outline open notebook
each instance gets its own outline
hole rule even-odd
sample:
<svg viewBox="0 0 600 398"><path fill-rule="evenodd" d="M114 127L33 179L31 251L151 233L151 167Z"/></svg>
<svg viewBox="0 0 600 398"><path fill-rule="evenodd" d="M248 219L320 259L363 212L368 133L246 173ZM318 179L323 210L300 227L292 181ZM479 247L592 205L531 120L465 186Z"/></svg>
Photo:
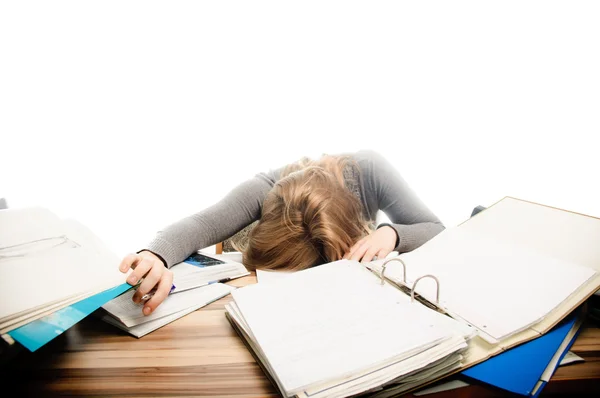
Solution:
<svg viewBox="0 0 600 398"><path fill-rule="evenodd" d="M600 219L513 198L506 197L458 226L448 229L417 249L394 258L365 264L348 261L338 261L286 276L277 283L248 286L233 292L233 301L226 308L228 319L284 396L341 397L368 392L375 396L384 397L414 390L448 375L464 370L510 348L544 334L600 288Z"/></svg>
<svg viewBox="0 0 600 398"><path fill-rule="evenodd" d="M415 294L442 311L475 327L482 338L492 344L508 340L519 333L539 334L547 331L599 288L600 266L600 219L513 198L507 197L456 227L447 229L416 250L401 255L386 264L385 272L381 263L373 263L373 270L398 286ZM427 274L433 277L425 277L416 284L417 280Z"/></svg>
<svg viewBox="0 0 600 398"><path fill-rule="evenodd" d="M103 305L99 315L102 320L125 331L134 336L140 338L151 332L217 300L231 293L236 288L219 282L208 285L189 289L169 295L159 307L150 315L144 316L141 310L142 306L133 302L132 297L136 290L130 290Z"/></svg>
<svg viewBox="0 0 600 398"><path fill-rule="evenodd" d="M102 307L101 319L139 338L227 295L236 288L222 283L248 275L248 271L243 264L225 255L216 255L200 252L195 252L183 261L170 267L173 274L173 286L170 294L158 308L155 312L147 316L142 313L142 305L133 302L132 298L137 290L133 289L105 303Z"/></svg>

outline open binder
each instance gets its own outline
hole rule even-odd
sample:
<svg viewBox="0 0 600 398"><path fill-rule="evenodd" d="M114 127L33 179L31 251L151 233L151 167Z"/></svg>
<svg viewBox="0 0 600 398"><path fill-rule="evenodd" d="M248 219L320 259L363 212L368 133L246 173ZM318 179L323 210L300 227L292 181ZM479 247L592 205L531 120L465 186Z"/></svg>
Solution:
<svg viewBox="0 0 600 398"><path fill-rule="evenodd" d="M515 344L546 332L600 288L600 269L600 219L510 197L506 197L458 226L444 231L418 249L391 259L382 264L375 262L373 268L382 278L430 306L476 328L480 337L490 344Z"/></svg>
<svg viewBox="0 0 600 398"><path fill-rule="evenodd" d="M226 307L226 314L233 326L284 396L339 397L368 393L380 398L408 392L470 367L511 348L545 334L600 288L600 219L511 197L506 197L456 227L447 229L417 249L385 261L375 261L365 265L355 262L339 261L295 273L274 284L247 286L233 293L233 302ZM316 369L330 357L348 358L346 352L355 352L355 368L330 365L311 378L296 379L295 375ZM389 307L380 323L372 328L361 321L370 315L367 311L356 314L363 300ZM351 329L360 324L363 335L348 337L342 327L333 338L328 330L319 328L316 319L332 328L338 327L327 322L331 316ZM391 349L388 357L377 357L361 350L361 344L370 347L372 338ZM424 336L404 352L391 350L397 340L407 339L417 333ZM312 337L307 340L284 327L290 323ZM398 327L394 338L381 332L382 328ZM412 320L403 327L394 322L404 317ZM406 316L419 308L419 317ZM331 342L331 346L316 343L319 339ZM305 355L314 352L315 362ZM281 336L272 330L286 330ZM374 290L371 284L377 285L383 291ZM336 302L328 308L328 300ZM345 289L350 284L356 289Z"/></svg>

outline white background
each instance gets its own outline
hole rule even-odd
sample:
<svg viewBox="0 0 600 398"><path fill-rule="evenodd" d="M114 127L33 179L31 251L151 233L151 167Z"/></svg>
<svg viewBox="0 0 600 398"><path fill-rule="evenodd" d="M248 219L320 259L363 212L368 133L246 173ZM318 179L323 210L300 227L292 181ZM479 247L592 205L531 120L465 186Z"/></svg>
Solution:
<svg viewBox="0 0 600 398"><path fill-rule="evenodd" d="M283 165L300 157L367 149L377 150L395 164L417 193L448 227L467 219L475 205L490 205L507 194L600 217L597 140L600 126L600 7L595 1L420 1L416 2L332 1L273 2L257 1L120 1L5 1L0 6L0 197L6 197L11 207L42 205L65 217L75 217L89 227L120 255L140 249L160 227L216 202L236 184L260 171Z"/></svg>

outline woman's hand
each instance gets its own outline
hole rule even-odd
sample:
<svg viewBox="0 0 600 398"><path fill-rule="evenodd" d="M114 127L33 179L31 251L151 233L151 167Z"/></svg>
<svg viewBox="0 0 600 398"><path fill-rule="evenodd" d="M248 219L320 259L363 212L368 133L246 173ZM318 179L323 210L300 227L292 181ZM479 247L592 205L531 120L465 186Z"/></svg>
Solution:
<svg viewBox="0 0 600 398"><path fill-rule="evenodd" d="M133 269L127 279L127 283L134 285L143 278L142 282L135 293L132 298L135 303L140 303L143 296L155 289L154 295L144 304L143 315L150 315L164 300L170 292L173 280L173 274L164 264L158 256L148 251L143 251L138 254L128 254L122 261L118 269L125 274L130 268Z"/></svg>
<svg viewBox="0 0 600 398"><path fill-rule="evenodd" d="M396 230L389 226L384 226L358 241L342 259L346 259L367 262L372 261L376 257L379 259L385 258L388 254L394 250L398 236Z"/></svg>

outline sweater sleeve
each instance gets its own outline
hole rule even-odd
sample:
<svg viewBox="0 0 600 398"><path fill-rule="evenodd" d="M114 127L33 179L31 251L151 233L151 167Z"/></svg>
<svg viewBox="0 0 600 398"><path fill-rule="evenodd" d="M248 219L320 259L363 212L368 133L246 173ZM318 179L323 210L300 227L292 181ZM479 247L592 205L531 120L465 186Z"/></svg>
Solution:
<svg viewBox="0 0 600 398"><path fill-rule="evenodd" d="M230 237L248 225L260 218L263 202L267 194L273 187L278 177L279 170L268 173L260 173L253 178L242 183L229 192L222 200L204 210L186 217L166 227L157 233L146 249L156 254L164 260L166 266L169 267L182 261L196 251L215 244Z"/></svg>
<svg viewBox="0 0 600 398"><path fill-rule="evenodd" d="M360 151L359 156L359 165L361 169L361 175L364 195L366 204L373 219L377 210L383 211L391 221L390 225L396 230L398 237L396 250L400 253L413 250L420 246L442 231L445 227L438 218L420 199L398 172L384 157L373 151Z"/></svg>

